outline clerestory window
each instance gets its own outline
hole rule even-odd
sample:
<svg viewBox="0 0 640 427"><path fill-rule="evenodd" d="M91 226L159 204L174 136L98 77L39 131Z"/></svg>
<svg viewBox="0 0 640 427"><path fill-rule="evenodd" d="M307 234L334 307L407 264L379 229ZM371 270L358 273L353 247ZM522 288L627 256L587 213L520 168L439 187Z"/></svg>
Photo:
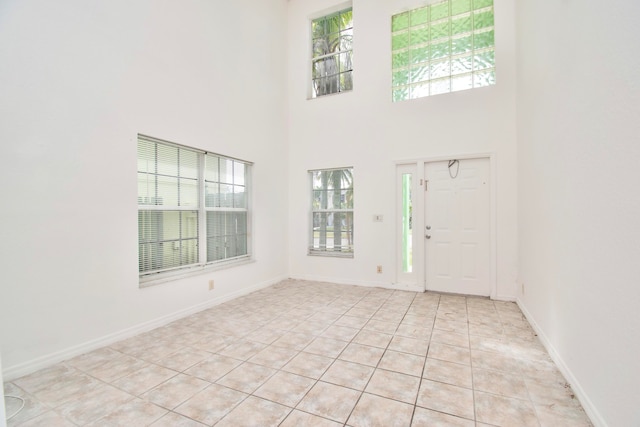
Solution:
<svg viewBox="0 0 640 427"><path fill-rule="evenodd" d="M404 100L492 85L496 82L495 72L494 17L493 0L447 0L398 14L392 16L392 98L394 102Z"/></svg>
<svg viewBox="0 0 640 427"><path fill-rule="evenodd" d="M353 86L353 79L352 75L353 67L352 63L353 51L352 47L353 35L353 28L352 9L349 8L311 21L312 40L312 98L352 90Z"/></svg>

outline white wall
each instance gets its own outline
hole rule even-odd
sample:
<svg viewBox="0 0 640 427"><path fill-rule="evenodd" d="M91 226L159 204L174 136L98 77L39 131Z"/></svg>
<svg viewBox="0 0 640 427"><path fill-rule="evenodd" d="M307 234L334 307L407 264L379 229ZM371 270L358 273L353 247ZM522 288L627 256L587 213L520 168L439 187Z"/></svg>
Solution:
<svg viewBox="0 0 640 427"><path fill-rule="evenodd" d="M395 103L391 102L391 15L423 4L423 0L354 0L354 91L307 100L310 83L310 21L318 13L341 4L340 0L289 0L288 74L290 165L290 271L292 276L361 284L394 286L396 280L395 161L470 153L494 152L497 163L497 298L515 298L516 262L516 184L515 45L514 2L510 0L495 0L497 86ZM355 256L352 260L307 256L310 197L306 170L353 165L355 186L354 231ZM373 223L373 214L384 214L384 223ZM383 265L383 274L376 274L376 265Z"/></svg>
<svg viewBox="0 0 640 427"><path fill-rule="evenodd" d="M540 0L518 2L518 152L519 282L524 283L525 293L518 298L568 378L596 425L623 427L640 426L640 363L640 286L640 200L638 186L640 182L640 143L640 86L638 82L640 39L637 32L640 4L633 1L598 2L594 1L570 2Z"/></svg>
<svg viewBox="0 0 640 427"><path fill-rule="evenodd" d="M81 349L88 343L195 306L287 277L286 219L283 206L288 205L286 191L276 191L286 180L285 69L286 2L282 0L203 1L137 0L67 0L55 2L44 0L7 0L0 2L0 192L0 264L0 333L5 379L34 369ZM137 237L136 136L138 132L254 162L254 247L256 263L143 289L138 288ZM214 277L217 289L208 292L207 281Z"/></svg>

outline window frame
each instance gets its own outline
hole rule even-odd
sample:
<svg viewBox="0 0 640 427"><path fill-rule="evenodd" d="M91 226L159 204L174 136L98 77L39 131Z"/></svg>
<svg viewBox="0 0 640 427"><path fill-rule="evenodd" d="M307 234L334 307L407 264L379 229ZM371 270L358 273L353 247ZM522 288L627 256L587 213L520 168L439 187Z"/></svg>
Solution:
<svg viewBox="0 0 640 427"><path fill-rule="evenodd" d="M314 17L309 20L309 43L310 47L309 58L309 70L308 74L310 78L309 87L309 99L316 99L331 95L335 95L353 91L353 64L352 60L353 56L353 8L351 3L344 3L328 12L326 11ZM346 12L351 12L352 16L351 21L351 27L345 28L339 28L337 32L340 38L345 30L351 38L350 48L317 56L315 55L316 51L315 41L313 29L315 22L344 14ZM347 54L349 58L350 69L342 71L338 69L338 72L329 76L325 76L325 78L333 76L337 78L338 87L336 91L319 94L314 82L319 78L314 78L315 72L314 64L319 61L332 57L338 57L343 54ZM349 81L348 88L343 89L340 75L348 75ZM334 33L326 33L325 36L329 36ZM339 67L340 61L336 61Z"/></svg>
<svg viewBox="0 0 640 427"><path fill-rule="evenodd" d="M391 82L392 102L397 102L489 86L496 85L495 40L495 17L493 0L444 0L403 11L392 15L391 20Z"/></svg>
<svg viewBox="0 0 640 427"><path fill-rule="evenodd" d="M351 166L347 167L308 170L308 176L310 193L309 238L308 250L307 254L311 256L317 256L347 258L353 258L355 253L354 246L354 224L355 220L354 207L354 168ZM327 186L318 188L314 187L314 173L325 173L338 172L347 170L351 180L350 187L340 187L340 191L346 191L345 198L348 198L350 190L351 201L344 200L347 205L350 203L352 207L338 208L330 207L324 208L315 208L314 203L315 197L314 193L318 191L334 191L333 186L329 187L329 179L327 179ZM315 244L315 235L316 231L315 222L315 214L346 214L345 218L347 226L346 230L348 243L346 249L342 244L337 251L334 245L330 249L327 245L323 248Z"/></svg>
<svg viewBox="0 0 640 427"><path fill-rule="evenodd" d="M196 204L184 207L168 205L146 203L141 203L141 193L138 187L138 268L139 284L141 288L194 275L253 262L252 246L252 171L253 163L247 161L141 134L138 134L136 139L138 147L137 157L138 161L138 185L140 185L140 174L149 172L141 172L140 168L141 154L140 149L141 141L167 147L170 147L197 154L197 200ZM164 212L176 210L182 212L187 211L197 213L197 226L196 245L197 257L195 262L159 269L141 271L141 250L143 242L141 224L141 212ZM207 213L212 212L244 212L246 216L246 225L244 229L246 236L246 253L240 255L209 261L207 250L208 241L210 234L207 229ZM244 165L244 193L245 207L235 207L207 206L207 158L221 159ZM149 175L157 175L158 163L156 159L155 172ZM165 240L155 240L156 244ZM152 240L144 243L153 243Z"/></svg>

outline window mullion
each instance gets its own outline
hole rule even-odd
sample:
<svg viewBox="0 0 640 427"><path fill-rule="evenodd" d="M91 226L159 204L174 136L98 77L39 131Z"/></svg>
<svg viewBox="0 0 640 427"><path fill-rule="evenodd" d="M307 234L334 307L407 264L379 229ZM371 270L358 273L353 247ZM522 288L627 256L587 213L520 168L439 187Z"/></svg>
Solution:
<svg viewBox="0 0 640 427"><path fill-rule="evenodd" d="M199 154L198 163L198 242L198 260L200 264L205 264L207 261L207 231L206 226L207 222L206 213L206 197L205 178L206 156L203 154Z"/></svg>

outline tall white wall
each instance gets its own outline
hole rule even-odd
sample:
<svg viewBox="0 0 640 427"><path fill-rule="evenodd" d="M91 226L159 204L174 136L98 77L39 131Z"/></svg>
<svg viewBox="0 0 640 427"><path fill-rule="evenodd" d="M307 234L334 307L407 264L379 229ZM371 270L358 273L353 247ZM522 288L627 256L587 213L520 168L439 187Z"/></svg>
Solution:
<svg viewBox="0 0 640 427"><path fill-rule="evenodd" d="M286 1L280 0L205 1L201 0L109 0L5 0L0 3L0 201L0 333L5 379L34 369L108 337L207 302L214 301L287 277L286 217L287 193L281 189L287 178L285 87ZM254 263L143 289L138 287L137 236L136 136L138 132L254 162ZM208 279L216 280L216 290L208 291Z"/></svg>
<svg viewBox="0 0 640 427"><path fill-rule="evenodd" d="M637 164L640 159L640 87L638 76L640 68L640 39L637 32L640 4L624 0L567 2L538 0L518 2L518 157L519 281L526 288L519 300L569 379L595 424L601 426L631 427L640 425L640 366L638 362L640 353L640 261L640 169Z"/></svg>
<svg viewBox="0 0 640 427"><path fill-rule="evenodd" d="M392 285L396 281L395 162L404 159L415 159L471 153L494 152L497 164L497 298L514 298L516 274L516 180L515 43L514 0L495 0L497 85L490 87L395 103L391 102L391 15L422 5L424 0L353 0L354 42L354 88L352 92L307 100L310 83L310 20L322 12L340 5L341 0L289 0L288 79L290 163L290 271L293 276L369 285ZM352 260L307 256L310 200L307 169L354 166L354 234L355 256ZM382 214L385 222L373 223L373 214ZM383 265L383 274L376 274L376 265Z"/></svg>

